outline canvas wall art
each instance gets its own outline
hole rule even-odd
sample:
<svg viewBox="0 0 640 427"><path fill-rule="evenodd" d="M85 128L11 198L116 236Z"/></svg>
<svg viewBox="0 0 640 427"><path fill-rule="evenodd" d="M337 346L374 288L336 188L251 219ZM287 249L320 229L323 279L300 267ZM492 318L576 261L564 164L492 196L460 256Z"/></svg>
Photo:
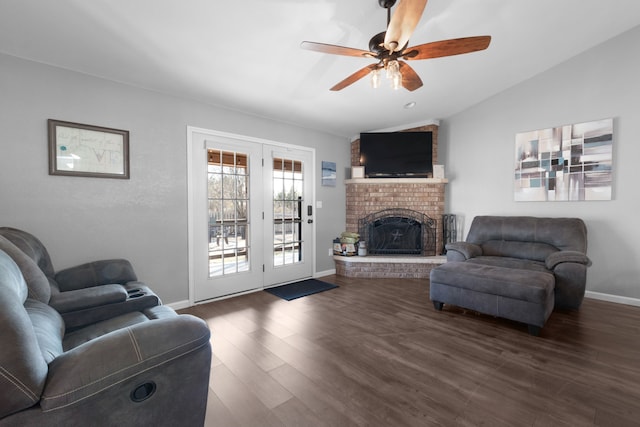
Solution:
<svg viewBox="0 0 640 427"><path fill-rule="evenodd" d="M520 133L516 137L514 197L516 201L575 201L612 200L613 137L613 118Z"/></svg>
<svg viewBox="0 0 640 427"><path fill-rule="evenodd" d="M336 162L322 161L322 173L321 186L329 186L336 187L336 176L337 178L336 169Z"/></svg>

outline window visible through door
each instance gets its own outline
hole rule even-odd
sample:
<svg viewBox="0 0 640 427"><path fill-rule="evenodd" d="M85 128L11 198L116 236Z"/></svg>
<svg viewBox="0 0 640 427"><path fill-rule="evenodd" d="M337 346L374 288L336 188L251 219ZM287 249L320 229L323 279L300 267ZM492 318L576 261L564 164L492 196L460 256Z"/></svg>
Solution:
<svg viewBox="0 0 640 427"><path fill-rule="evenodd" d="M250 247L248 238L250 227L248 211L249 203L249 180L248 155L240 152L207 149L208 177L207 189L208 199L208 242L209 264L209 277L214 277L227 275L250 270Z"/></svg>
<svg viewBox="0 0 640 427"><path fill-rule="evenodd" d="M273 161L273 261L274 268L276 267L298 263L302 261L302 210L304 181L303 176L303 165L301 161L275 157Z"/></svg>

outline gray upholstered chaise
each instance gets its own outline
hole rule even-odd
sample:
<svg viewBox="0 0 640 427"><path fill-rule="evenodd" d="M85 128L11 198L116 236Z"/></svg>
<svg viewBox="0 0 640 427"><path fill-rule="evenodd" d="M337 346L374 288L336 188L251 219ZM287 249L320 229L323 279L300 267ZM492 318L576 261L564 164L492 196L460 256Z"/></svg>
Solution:
<svg viewBox="0 0 640 427"><path fill-rule="evenodd" d="M430 277L430 297L436 309L441 310L444 304L456 305L483 313L522 322L528 325L531 335L538 335L554 308L578 309L583 299L586 285L586 271L591 262L586 255L587 247L587 230L583 220L576 218L544 218L517 216L479 216L473 219L466 242L454 242L446 245L448 262L432 270Z"/></svg>

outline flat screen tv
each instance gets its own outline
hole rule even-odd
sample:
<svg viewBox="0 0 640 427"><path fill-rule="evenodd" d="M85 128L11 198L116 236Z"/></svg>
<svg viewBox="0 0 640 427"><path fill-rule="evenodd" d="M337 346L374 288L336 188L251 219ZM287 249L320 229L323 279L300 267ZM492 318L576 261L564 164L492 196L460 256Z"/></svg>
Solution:
<svg viewBox="0 0 640 427"><path fill-rule="evenodd" d="M360 165L364 167L366 178L388 178L403 177L426 178L432 176L432 132L373 132L360 134Z"/></svg>

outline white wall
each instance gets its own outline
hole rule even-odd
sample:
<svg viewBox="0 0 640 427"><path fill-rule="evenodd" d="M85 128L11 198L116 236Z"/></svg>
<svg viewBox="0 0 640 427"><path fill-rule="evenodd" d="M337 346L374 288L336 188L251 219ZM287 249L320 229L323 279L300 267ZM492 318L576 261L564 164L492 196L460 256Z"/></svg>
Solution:
<svg viewBox="0 0 640 427"><path fill-rule="evenodd" d="M148 283L166 303L188 300L187 229L187 153L186 142L188 125L316 148L316 198L323 202L323 209L316 209L317 247L316 271L334 270L333 260L326 254L332 239L345 229L345 212L344 170L350 165L350 145L347 139L181 99L0 54L0 225L21 228L34 234L47 246L57 270L96 259L123 257L131 260L140 279ZM48 118L130 130L131 180L48 176L47 133L46 122ZM337 187L320 187L321 160L337 162L338 182Z"/></svg>
<svg viewBox="0 0 640 427"><path fill-rule="evenodd" d="M502 93L470 109L441 122L440 132L441 150L450 183L447 189L447 211L464 216L465 236L473 216L490 214L582 217L587 224L589 236L588 254L594 262L588 273L587 290L592 292L592 296L603 297L600 293L635 299L640 298L640 225L637 218L640 207L639 166L640 154L640 56L637 51L640 40L640 26ZM611 117L614 118L614 175L613 200L594 202L514 202L514 181L515 133ZM638 299L624 302L637 303Z"/></svg>

